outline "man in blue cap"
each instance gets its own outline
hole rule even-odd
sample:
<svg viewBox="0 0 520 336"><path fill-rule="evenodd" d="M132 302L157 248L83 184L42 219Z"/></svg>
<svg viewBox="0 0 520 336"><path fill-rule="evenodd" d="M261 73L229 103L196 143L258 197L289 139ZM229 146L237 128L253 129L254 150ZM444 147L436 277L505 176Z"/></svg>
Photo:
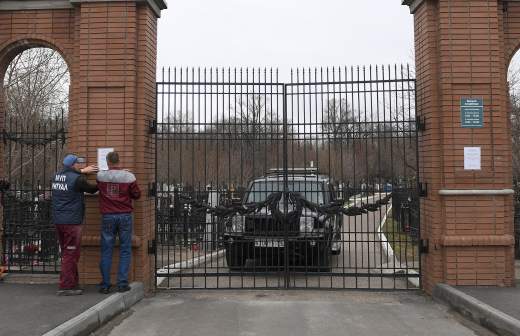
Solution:
<svg viewBox="0 0 520 336"><path fill-rule="evenodd" d="M52 184L52 219L55 226L61 250L61 268L59 289L57 295L78 295L82 294L82 290L78 288L79 277L78 276L77 264L80 256L80 246L82 225L85 211L84 193L96 193L98 190L96 184L87 182L86 174L96 173L99 169L95 166L82 167L86 161L73 154L67 154L63 161L63 169L55 174Z"/></svg>

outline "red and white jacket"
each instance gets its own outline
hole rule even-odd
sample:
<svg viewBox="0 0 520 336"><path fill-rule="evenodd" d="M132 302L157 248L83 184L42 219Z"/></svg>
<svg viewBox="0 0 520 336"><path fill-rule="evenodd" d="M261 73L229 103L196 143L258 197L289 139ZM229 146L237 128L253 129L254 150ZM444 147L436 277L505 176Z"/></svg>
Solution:
<svg viewBox="0 0 520 336"><path fill-rule="evenodd" d="M100 171L97 175L97 183L100 195L99 199L100 205L100 210L102 214L127 213L131 213L133 210L132 200L140 199L141 192L137 184L135 175L125 170L117 169L112 169L107 171Z"/></svg>

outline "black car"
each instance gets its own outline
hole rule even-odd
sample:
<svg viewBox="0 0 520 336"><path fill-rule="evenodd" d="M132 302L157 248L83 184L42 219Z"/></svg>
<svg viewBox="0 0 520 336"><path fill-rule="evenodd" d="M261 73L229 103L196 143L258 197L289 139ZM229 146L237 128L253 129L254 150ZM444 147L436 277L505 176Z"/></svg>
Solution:
<svg viewBox="0 0 520 336"><path fill-rule="evenodd" d="M320 205L335 201L335 191L328 176L319 174L316 169L291 169L288 174L287 183L287 193L284 193L284 177L279 170L272 169L268 175L254 179L250 184L242 202L245 206L249 207L253 204L261 204L255 212L244 215L236 214L227 220L224 242L227 265L232 270L244 270L247 259L254 259L255 265L258 261L267 266L275 266L287 263L298 271L330 271L330 257L341 253L341 238L342 215L325 216L313 211L309 203ZM297 202L303 198L306 202ZM266 205L266 200L271 203Z"/></svg>

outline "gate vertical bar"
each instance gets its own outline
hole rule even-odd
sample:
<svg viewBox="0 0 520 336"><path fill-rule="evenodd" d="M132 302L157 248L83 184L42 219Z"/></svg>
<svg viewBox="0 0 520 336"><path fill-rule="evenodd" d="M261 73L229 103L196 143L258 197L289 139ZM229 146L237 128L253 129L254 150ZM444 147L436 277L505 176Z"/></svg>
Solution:
<svg viewBox="0 0 520 336"><path fill-rule="evenodd" d="M288 141L288 129L287 106L287 91L288 85L284 84L283 89L283 141L283 182L284 190L283 194L284 220L284 266L284 287L288 288L290 283L289 264L289 257L288 253L290 248L288 238L288 211Z"/></svg>
<svg viewBox="0 0 520 336"><path fill-rule="evenodd" d="M161 218L158 218L159 214L158 210L159 204L159 196L162 191L158 184L159 179L158 176L158 166L157 162L158 143L159 126L158 109L159 85L161 84L156 83L156 90L155 109L156 113L155 122L155 134L151 134L154 138L155 142L154 147L154 159L155 164L154 171L155 177L153 181L156 192L154 202L155 206L153 212L154 210L155 226L155 235L154 272L154 277L153 281L155 290L157 290L158 285L157 276L158 265L157 254L157 249L162 248L161 241ZM164 67L163 69L163 82L164 80Z"/></svg>

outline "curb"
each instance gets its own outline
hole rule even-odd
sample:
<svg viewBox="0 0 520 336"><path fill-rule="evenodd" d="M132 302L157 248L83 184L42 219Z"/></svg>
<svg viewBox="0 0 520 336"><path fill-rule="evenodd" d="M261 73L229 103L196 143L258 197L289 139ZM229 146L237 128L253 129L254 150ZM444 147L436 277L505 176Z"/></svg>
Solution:
<svg viewBox="0 0 520 336"><path fill-rule="evenodd" d="M381 245L382 248L387 257L387 258L391 258L396 259L395 254L392 247L388 241L386 236L382 230L388 216L388 215L392 209L392 205L390 205L379 225L377 229L377 232L379 236ZM420 288L420 281L419 277L415 278L416 277L407 277L406 279L408 283L417 288ZM418 275L420 274L413 270L409 269L407 274Z"/></svg>
<svg viewBox="0 0 520 336"><path fill-rule="evenodd" d="M124 293L116 293L109 296L104 300L75 317L67 321L50 331L42 336L64 336L87 335L96 330L117 315L129 309L144 297L144 287L142 283L135 282L130 284L131 290Z"/></svg>
<svg viewBox="0 0 520 336"><path fill-rule="evenodd" d="M392 209L392 205L390 205L387 210L377 229L378 234L381 242L382 249L383 249L385 254L390 258L394 258L394 253L393 249L387 239L385 234L384 234L382 229L390 212Z"/></svg>
<svg viewBox="0 0 520 336"><path fill-rule="evenodd" d="M504 313L449 285L445 284L437 284L433 291L433 298L437 301L448 305L460 313L473 321L502 336L511 336L520 335L520 321Z"/></svg>
<svg viewBox="0 0 520 336"><path fill-rule="evenodd" d="M201 256L196 258L180 262L163 267L156 271L156 275L167 274L172 274L187 270L193 267L199 266L201 264L205 263L207 259L211 259L215 258L218 259L224 256L226 250L222 249L214 252L210 254ZM162 283L167 277L157 277L156 284L157 287L161 285Z"/></svg>

